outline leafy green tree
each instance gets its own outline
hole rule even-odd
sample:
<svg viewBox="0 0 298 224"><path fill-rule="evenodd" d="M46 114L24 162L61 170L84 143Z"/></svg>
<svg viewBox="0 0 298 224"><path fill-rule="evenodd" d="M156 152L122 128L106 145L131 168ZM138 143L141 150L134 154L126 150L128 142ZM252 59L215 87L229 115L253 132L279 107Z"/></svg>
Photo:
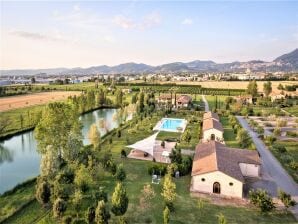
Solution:
<svg viewBox="0 0 298 224"><path fill-rule="evenodd" d="M104 191L103 187L99 187L99 190L94 193L93 195L93 199L99 201L104 200L102 201L106 202L108 201L108 197L107 192Z"/></svg>
<svg viewBox="0 0 298 224"><path fill-rule="evenodd" d="M138 106L137 104L138 111L136 112L140 113L143 113L144 111L144 106L145 108L144 103L144 92L140 92L139 97Z"/></svg>
<svg viewBox="0 0 298 224"><path fill-rule="evenodd" d="M290 207L292 207L296 205L296 204L295 200L292 199L290 194L288 194L285 192L281 190L278 190L278 198L281 200L287 210Z"/></svg>
<svg viewBox="0 0 298 224"><path fill-rule="evenodd" d="M128 206L128 200L129 202L127 195L126 196L126 191L122 183L120 181L116 186L114 192L112 196L112 207L111 211L117 216L119 216L124 215L127 210Z"/></svg>
<svg viewBox="0 0 298 224"><path fill-rule="evenodd" d="M258 93L258 88L256 80L252 80L254 81L250 81L247 87L247 93L251 95L252 97L256 97Z"/></svg>
<svg viewBox="0 0 298 224"><path fill-rule="evenodd" d="M269 81L267 81L267 82L263 84L263 90L265 94L266 97L268 97L272 91L272 83Z"/></svg>
<svg viewBox="0 0 298 224"><path fill-rule="evenodd" d="M49 203L51 194L51 190L49 185L47 181L44 179L42 179L37 181L36 190L36 198L38 202L44 206Z"/></svg>
<svg viewBox="0 0 298 224"><path fill-rule="evenodd" d="M188 144L190 142L191 138L191 134L189 130L186 130L183 135L182 138L182 140L187 142Z"/></svg>
<svg viewBox="0 0 298 224"><path fill-rule="evenodd" d="M95 222L98 224L107 224L109 219L110 219L110 214L108 210L107 209L105 202L102 200L100 201L99 201L95 211Z"/></svg>
<svg viewBox="0 0 298 224"><path fill-rule="evenodd" d="M169 209L173 209L173 203L176 198L176 184L173 182L171 174L167 173L169 174L165 175L164 181L162 189L162 191L161 195L163 196L166 206L170 207L169 208Z"/></svg>
<svg viewBox="0 0 298 224"><path fill-rule="evenodd" d="M64 212L66 211L67 205L66 201L60 198L59 198L57 199L56 199L53 205L53 212L55 217L61 217Z"/></svg>
<svg viewBox="0 0 298 224"><path fill-rule="evenodd" d="M88 136L90 141L94 148L95 149L99 149L100 144L101 140L101 136L96 124L95 124L91 125L91 126L89 130Z"/></svg>
<svg viewBox="0 0 298 224"><path fill-rule="evenodd" d="M74 196L72 200L73 205L76 212L77 218L81 207L81 203L83 198L83 196L80 190L76 190Z"/></svg>
<svg viewBox="0 0 298 224"><path fill-rule="evenodd" d="M251 145L251 140L246 130L242 129L240 129L237 133L236 140L237 140L239 145L243 148L245 148L249 147L250 143Z"/></svg>
<svg viewBox="0 0 298 224"><path fill-rule="evenodd" d="M121 182L125 180L126 176L125 169L124 171L123 164L121 164L117 166L117 168L115 176L117 180L121 181Z"/></svg>
<svg viewBox="0 0 298 224"><path fill-rule="evenodd" d="M35 129L35 137L37 141L38 147L38 151L43 155L49 150L53 151L53 156L57 158L62 158L67 161L73 161L77 156L78 152L82 146L82 137L81 130L82 126L78 118L78 115L69 104L58 102L48 104L48 105L43 112L42 118L38 124Z"/></svg>
<svg viewBox="0 0 298 224"><path fill-rule="evenodd" d="M165 224L169 224L170 216L170 211L167 205L163 211L163 223Z"/></svg>
<svg viewBox="0 0 298 224"><path fill-rule="evenodd" d="M284 90L284 87L280 82L277 88L279 90Z"/></svg>
<svg viewBox="0 0 298 224"><path fill-rule="evenodd" d="M82 164L81 164L77 170L75 174L74 184L75 183L84 193L89 187L89 186L93 184L93 179L88 169Z"/></svg>
<svg viewBox="0 0 298 224"><path fill-rule="evenodd" d="M123 100L123 94L121 89L117 89L116 92L116 105L118 106L122 106Z"/></svg>

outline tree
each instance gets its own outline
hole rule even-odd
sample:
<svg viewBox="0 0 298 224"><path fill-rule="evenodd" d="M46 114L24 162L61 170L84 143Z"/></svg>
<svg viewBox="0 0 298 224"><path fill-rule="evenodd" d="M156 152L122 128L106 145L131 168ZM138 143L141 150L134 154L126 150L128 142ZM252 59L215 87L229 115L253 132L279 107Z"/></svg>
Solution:
<svg viewBox="0 0 298 224"><path fill-rule="evenodd" d="M182 140L187 142L188 144L190 142L191 138L191 134L189 130L186 130L182 137Z"/></svg>
<svg viewBox="0 0 298 224"><path fill-rule="evenodd" d="M250 81L247 87L247 93L251 95L252 97L256 97L258 93L258 89L257 85L256 80L252 80L254 81Z"/></svg>
<svg viewBox="0 0 298 224"><path fill-rule="evenodd" d="M122 183L120 181L116 186L114 192L112 196L112 207L111 211L117 216L119 216L124 215L127 210L128 206L128 202L129 202L128 198L126 194L126 191Z"/></svg>
<svg viewBox="0 0 298 224"><path fill-rule="evenodd" d="M82 164L81 164L77 170L75 176L74 183L84 192L86 191L93 182L92 176L91 175L87 168Z"/></svg>
<svg viewBox="0 0 298 224"><path fill-rule="evenodd" d="M117 180L122 182L123 181L125 180L126 176L125 169L124 171L123 164L121 164L117 166L117 170L116 171L115 176Z"/></svg>
<svg viewBox="0 0 298 224"><path fill-rule="evenodd" d="M97 207L95 211L95 222L98 224L107 224L109 219L110 219L110 214L108 210L107 209L105 202L102 199L100 202L99 200Z"/></svg>
<svg viewBox="0 0 298 224"><path fill-rule="evenodd" d="M88 136L90 141L94 148L94 149L98 149L100 145L100 139L101 137L100 132L99 132L96 124L92 124L89 130Z"/></svg>
<svg viewBox="0 0 298 224"><path fill-rule="evenodd" d="M50 187L48 183L45 179L42 179L37 181L36 190L36 198L38 202L44 206L50 201L51 192Z"/></svg>
<svg viewBox="0 0 298 224"><path fill-rule="evenodd" d="M262 213L264 213L272 211L274 208L275 210L275 206L273 202L272 197L270 197L266 191L261 189L256 189L258 190L253 190L249 191L249 197L252 204L259 207Z"/></svg>
<svg viewBox="0 0 298 224"><path fill-rule="evenodd" d="M116 105L118 106L122 106L123 100L123 94L121 89L117 89L116 92Z"/></svg>
<svg viewBox="0 0 298 224"><path fill-rule="evenodd" d="M85 218L86 222L90 224L93 223L94 223L95 217L95 211L94 207L88 207L88 209L85 214Z"/></svg>
<svg viewBox="0 0 298 224"><path fill-rule="evenodd" d="M142 92L140 92L139 96L138 109L138 113L143 113L144 111L144 93Z"/></svg>
<svg viewBox="0 0 298 224"><path fill-rule="evenodd" d="M268 97L272 91L272 83L269 81L267 81L267 82L263 84L263 90L265 94L266 97Z"/></svg>
<svg viewBox="0 0 298 224"><path fill-rule="evenodd" d="M279 90L284 90L284 88L282 84L280 82L277 88Z"/></svg>
<svg viewBox="0 0 298 224"><path fill-rule="evenodd" d="M56 199L56 200L53 205L53 212L55 217L61 217L62 215L66 210L67 206L66 201L60 198Z"/></svg>
<svg viewBox="0 0 298 224"><path fill-rule="evenodd" d="M174 163L181 164L182 162L182 157L181 150L179 149L173 149L169 156L169 159L170 157L172 163Z"/></svg>
<svg viewBox="0 0 298 224"><path fill-rule="evenodd" d="M251 140L246 130L242 129L240 129L237 133L236 139L242 148L246 148L251 144Z"/></svg>
<svg viewBox="0 0 298 224"><path fill-rule="evenodd" d="M286 209L286 210L290 207L292 207L296 205L296 204L295 200L292 199L290 194L288 194L285 192L281 190L278 190L278 197L282 202L284 205Z"/></svg>
<svg viewBox="0 0 298 224"><path fill-rule="evenodd" d="M35 129L35 137L37 141L38 151L43 155L50 149L53 153L53 157L58 158L62 158L67 161L73 161L77 156L79 149L83 146L82 139L81 128L82 128L81 124L79 120L77 111L74 111L72 106L69 104L58 102L48 104L42 114L42 118L38 124Z"/></svg>
<svg viewBox="0 0 298 224"><path fill-rule="evenodd" d="M176 184L173 182L172 177L169 173L165 176L165 177L164 181L161 195L163 196L166 206L170 207L169 208L169 209L173 209L173 203L176 197Z"/></svg>
<svg viewBox="0 0 298 224"><path fill-rule="evenodd" d="M163 212L163 223L165 224L169 224L170 216L170 211L168 207L166 206Z"/></svg>
<svg viewBox="0 0 298 224"><path fill-rule="evenodd" d="M83 196L80 190L76 190L72 202L74 206L75 211L76 211L77 216L78 218L79 209L80 211L81 204L83 197Z"/></svg>

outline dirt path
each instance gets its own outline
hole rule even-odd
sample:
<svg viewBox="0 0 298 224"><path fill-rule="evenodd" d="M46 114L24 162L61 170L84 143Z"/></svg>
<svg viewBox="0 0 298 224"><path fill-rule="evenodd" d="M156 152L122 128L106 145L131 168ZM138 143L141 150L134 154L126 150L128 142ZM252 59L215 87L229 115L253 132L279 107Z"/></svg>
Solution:
<svg viewBox="0 0 298 224"><path fill-rule="evenodd" d="M204 103L205 107L205 112L208 112L209 110L209 106L208 102L205 97L205 95L202 95L202 99Z"/></svg>
<svg viewBox="0 0 298 224"><path fill-rule="evenodd" d="M80 95L81 93L82 92L74 91L57 91L53 92L47 92L37 93L25 95L17 96L5 97L1 97L0 100L0 112L8 111L11 110L21 108L38 105L43 104L54 101L58 101L67 99L69 96Z"/></svg>

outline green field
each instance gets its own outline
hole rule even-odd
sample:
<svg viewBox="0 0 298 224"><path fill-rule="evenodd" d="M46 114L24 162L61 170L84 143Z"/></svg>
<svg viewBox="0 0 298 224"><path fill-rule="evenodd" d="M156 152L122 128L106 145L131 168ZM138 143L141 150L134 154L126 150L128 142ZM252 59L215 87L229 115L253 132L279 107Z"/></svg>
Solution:
<svg viewBox="0 0 298 224"><path fill-rule="evenodd" d="M226 145L230 147L236 148L240 148L240 146L236 140L236 133L235 135L234 131L229 123L229 121L228 117L220 117L220 122L222 123L224 130L224 140Z"/></svg>

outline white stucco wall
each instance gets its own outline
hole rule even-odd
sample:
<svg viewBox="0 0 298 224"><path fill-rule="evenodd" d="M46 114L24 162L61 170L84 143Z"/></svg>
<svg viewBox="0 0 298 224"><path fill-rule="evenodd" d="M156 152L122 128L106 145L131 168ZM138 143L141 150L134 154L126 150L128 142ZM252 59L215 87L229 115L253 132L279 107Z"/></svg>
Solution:
<svg viewBox="0 0 298 224"><path fill-rule="evenodd" d="M211 140L211 135L214 134L215 136L215 140L220 142L221 141L223 140L223 132L220 131L216 129L209 129L203 132L203 140L206 141Z"/></svg>
<svg viewBox="0 0 298 224"><path fill-rule="evenodd" d="M243 194L243 183L238 180L231 177L219 171L214 171L214 172L198 175L192 177L192 189L195 191L206 193L213 193L213 184L216 182L220 183L221 192L220 195L222 195L230 197L235 197L242 198ZM206 181L202 181L202 178L206 179L204 180ZM233 183L232 187L229 183Z"/></svg>
<svg viewBox="0 0 298 224"><path fill-rule="evenodd" d="M250 164L243 163L239 163L240 168L243 175L243 176L254 177L259 177L260 171L260 165Z"/></svg>

